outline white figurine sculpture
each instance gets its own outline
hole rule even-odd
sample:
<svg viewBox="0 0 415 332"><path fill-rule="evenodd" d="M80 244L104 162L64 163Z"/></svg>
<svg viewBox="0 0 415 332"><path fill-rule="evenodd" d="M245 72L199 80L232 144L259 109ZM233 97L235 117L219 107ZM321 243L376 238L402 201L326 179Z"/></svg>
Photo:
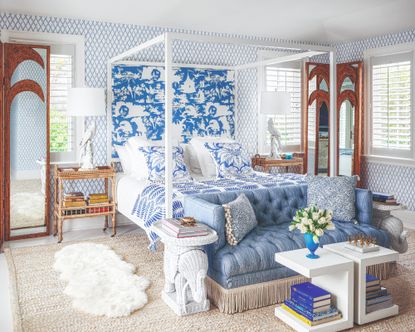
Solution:
<svg viewBox="0 0 415 332"><path fill-rule="evenodd" d="M271 136L271 147L270 158L275 159L281 159L281 155L280 154L282 151L281 135L279 131L275 125L273 120L271 117L268 121L268 130Z"/></svg>
<svg viewBox="0 0 415 332"><path fill-rule="evenodd" d="M95 124L93 121L85 132L80 144L80 170L89 170L94 169L93 156L93 150L92 141L95 134Z"/></svg>
<svg viewBox="0 0 415 332"><path fill-rule="evenodd" d="M175 279L175 285L177 297L177 304L183 308L186 312L186 305L193 300L194 301L200 304L204 307L208 306L206 292L205 279L207 275L208 265L208 260L206 254L201 250L191 250L179 256L178 269ZM188 291L190 289L191 296Z"/></svg>

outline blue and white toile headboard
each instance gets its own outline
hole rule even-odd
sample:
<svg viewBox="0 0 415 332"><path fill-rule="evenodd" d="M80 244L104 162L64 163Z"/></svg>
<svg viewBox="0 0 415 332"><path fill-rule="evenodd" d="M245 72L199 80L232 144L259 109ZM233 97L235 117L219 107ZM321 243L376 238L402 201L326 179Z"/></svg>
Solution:
<svg viewBox="0 0 415 332"><path fill-rule="evenodd" d="M174 69L173 86L173 115L174 131L181 142L187 143L192 136L227 136L234 137L235 131L235 72L231 70L205 69L194 67L182 67ZM122 145L129 138L135 136L144 136L151 140L159 140L163 138L164 130L164 66L152 65L117 64L112 67L112 158L118 157L114 148L115 145Z"/></svg>

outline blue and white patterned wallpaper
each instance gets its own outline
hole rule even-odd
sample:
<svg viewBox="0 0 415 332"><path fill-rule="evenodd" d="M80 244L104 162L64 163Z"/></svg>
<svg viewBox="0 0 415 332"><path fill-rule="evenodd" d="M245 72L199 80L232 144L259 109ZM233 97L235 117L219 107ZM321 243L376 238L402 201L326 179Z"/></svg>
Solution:
<svg viewBox="0 0 415 332"><path fill-rule="evenodd" d="M362 178L364 186L374 191L383 192L388 192L394 194L399 201L407 205L410 210L415 210L415 165L411 166L399 166L392 163L386 164L370 161L363 158L362 165ZM404 31L405 32L387 34L387 35L370 38L353 42L333 44L337 50L337 54L338 62L345 62L363 60L363 53L366 49L375 48L411 42L415 42L415 29Z"/></svg>
<svg viewBox="0 0 415 332"><path fill-rule="evenodd" d="M225 34L217 34L184 30L165 29L161 28L73 19L0 13L0 28L22 31L33 31L83 35L85 39L85 52L86 60L85 67L86 85L93 87L106 87L106 61L110 58L159 34L166 31L193 33L220 36ZM207 44L184 41L176 41L173 46L175 50L175 62L220 65L226 66L257 60L257 47L244 46ZM236 118L236 138L242 143L249 153L256 153L257 141L257 73L255 69L251 69L240 72L237 79L236 92L238 108ZM415 209L415 203L409 187L410 183L415 177L415 168L391 166L385 169L381 164L364 161L363 181L373 190L381 190L377 174L384 174L385 184L395 180L401 184L399 188L393 189L398 198L412 209ZM415 30L410 30L405 32L386 35L354 42L333 44L338 49L338 62L344 62L362 59L364 49L389 45L405 42L415 41ZM97 163L106 163L106 120L104 116L97 120L96 152L95 156ZM159 62L163 57L163 51L161 47L153 47L132 60ZM89 191L97 190L98 186L95 182L87 181L83 187ZM401 172L408 169L404 177L393 179L393 172Z"/></svg>
<svg viewBox="0 0 415 332"><path fill-rule="evenodd" d="M182 67L174 69L173 84L173 132L177 134L178 141L186 143L194 136L225 136L233 137L235 133L235 112L234 108L235 100L235 72L231 70L206 69ZM159 140L163 138L165 124L164 115L164 93L165 89L164 76L164 68L160 66L119 64L112 67L112 90L113 94L112 109L112 146L123 145L129 137L138 136L143 136L151 140ZM112 149L112 157L117 159L116 149Z"/></svg>

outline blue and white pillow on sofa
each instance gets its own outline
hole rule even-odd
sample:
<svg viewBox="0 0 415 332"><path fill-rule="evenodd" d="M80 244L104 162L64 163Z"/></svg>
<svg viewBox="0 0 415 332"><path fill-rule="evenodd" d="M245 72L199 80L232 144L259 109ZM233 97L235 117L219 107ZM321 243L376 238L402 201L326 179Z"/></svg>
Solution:
<svg viewBox="0 0 415 332"><path fill-rule="evenodd" d="M142 152L146 161L148 169L148 180L155 182L163 182L165 178L165 148L161 146L149 146L145 147L138 147L139 151ZM184 161L184 152L182 147L175 146L173 149L173 181L191 181L192 179L189 173L186 165Z"/></svg>
<svg viewBox="0 0 415 332"><path fill-rule="evenodd" d="M216 173L218 178L234 177L240 175L245 175L252 172L251 161L249 157L242 148L241 144L237 143L215 143L205 143L205 147L207 148L215 162L216 166Z"/></svg>

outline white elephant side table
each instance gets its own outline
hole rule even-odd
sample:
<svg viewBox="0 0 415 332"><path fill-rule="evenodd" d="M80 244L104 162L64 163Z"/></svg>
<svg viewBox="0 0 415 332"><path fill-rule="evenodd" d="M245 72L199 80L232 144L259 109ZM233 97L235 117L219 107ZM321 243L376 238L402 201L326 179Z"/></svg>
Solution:
<svg viewBox="0 0 415 332"><path fill-rule="evenodd" d="M161 239L165 246L164 251L164 264L165 284L162 293L162 298L167 305L179 316L187 315L210 310L210 303L207 297L205 279L207 275L208 265L208 258L202 246L216 242L218 237L215 231L209 228L209 232L207 236L203 236L184 238L177 238L170 235L164 231L160 222L156 222L152 227L152 231L156 233Z"/></svg>

